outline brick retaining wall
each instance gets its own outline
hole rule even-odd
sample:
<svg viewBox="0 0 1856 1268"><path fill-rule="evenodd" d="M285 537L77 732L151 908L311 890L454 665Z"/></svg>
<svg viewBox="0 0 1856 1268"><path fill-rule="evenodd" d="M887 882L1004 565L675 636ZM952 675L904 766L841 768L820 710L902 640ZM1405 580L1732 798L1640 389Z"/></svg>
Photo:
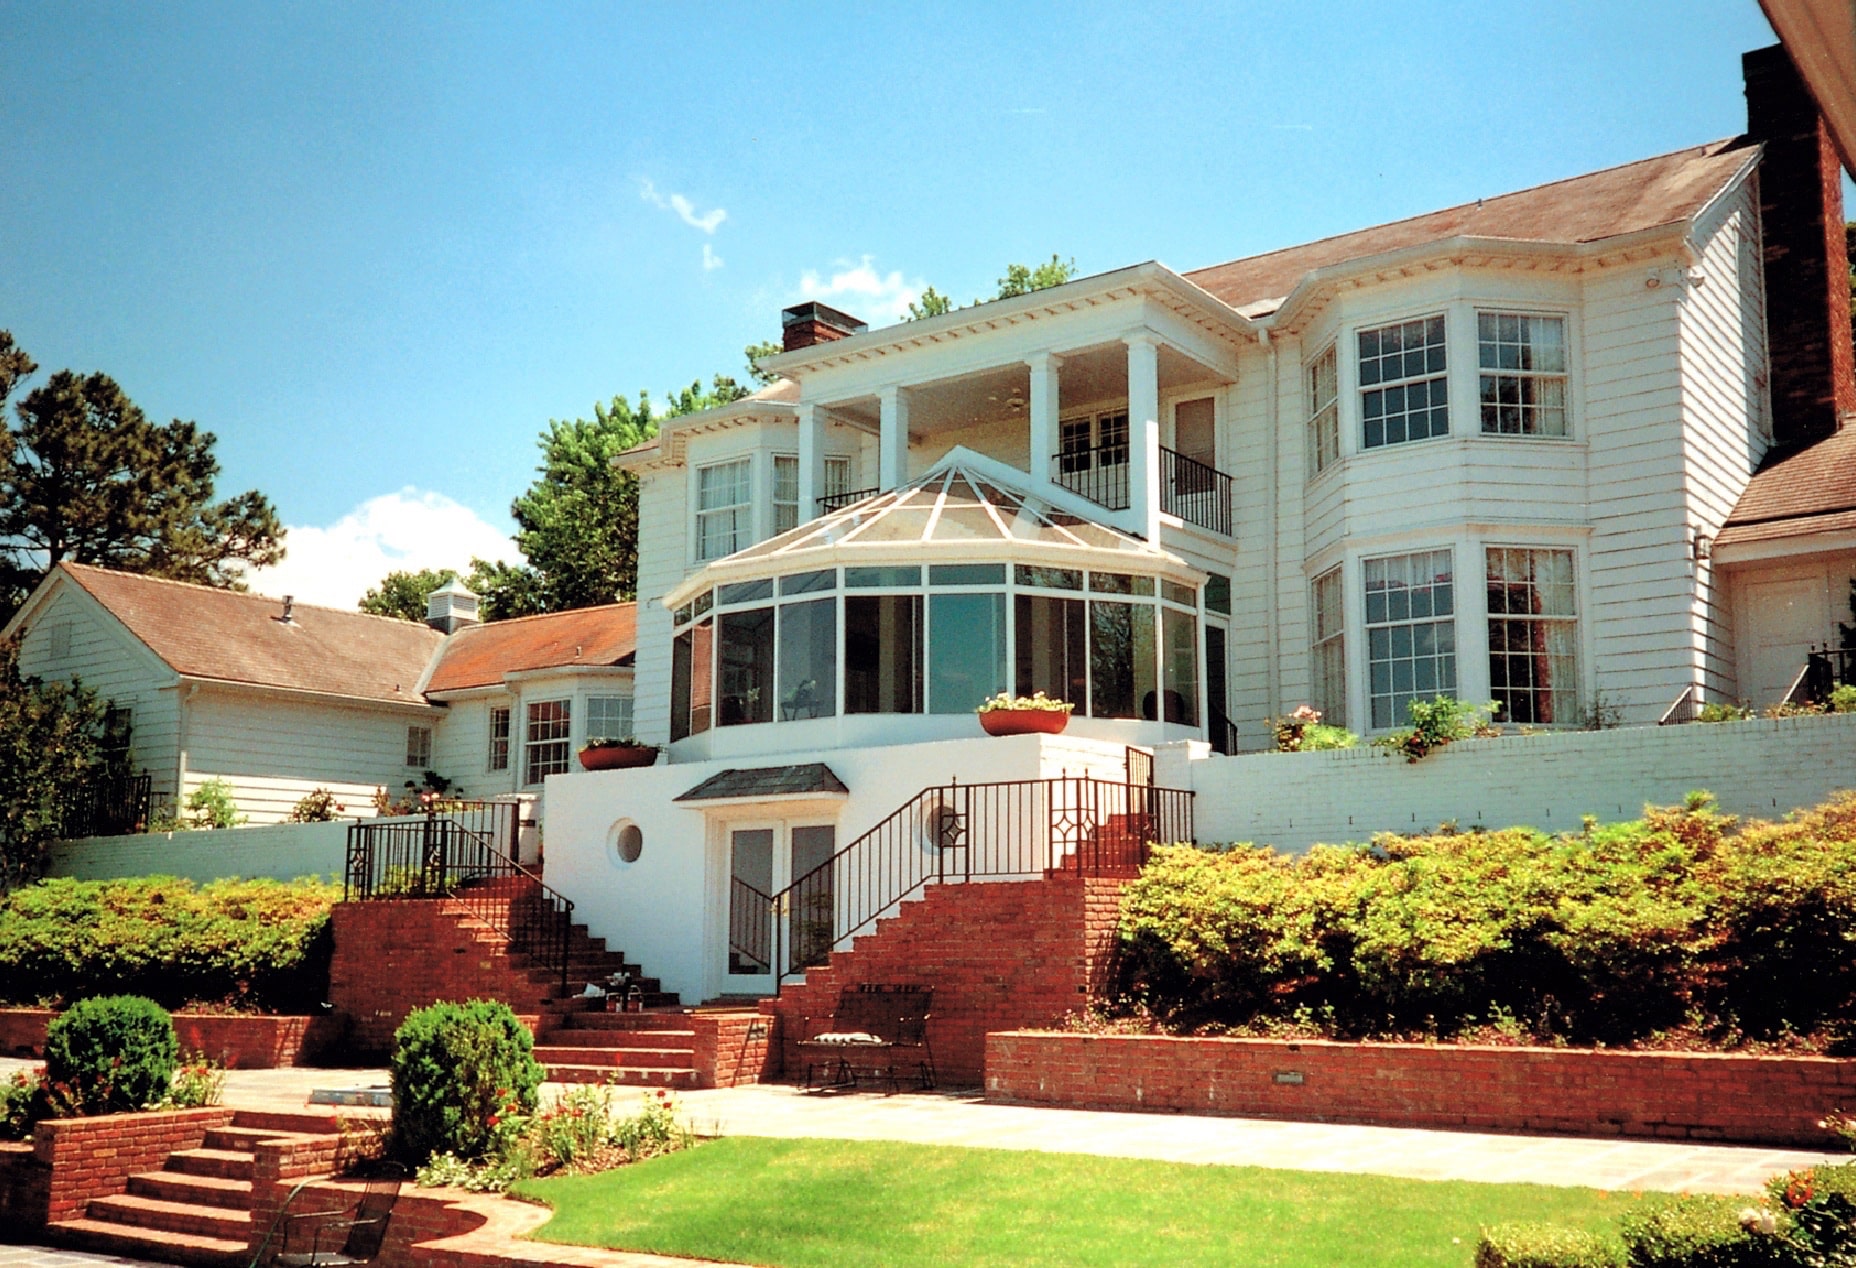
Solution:
<svg viewBox="0 0 1856 1268"><path fill-rule="evenodd" d="M341 1040L345 1026L333 1016L285 1016L240 1014L197 1014L178 1012L172 1015L182 1053L202 1052L234 1069L289 1068L310 1063ZM0 1008L0 1055L41 1058L47 1026L56 1013L53 1009Z"/></svg>
<svg viewBox="0 0 1856 1268"><path fill-rule="evenodd" d="M201 1147L208 1129L231 1124L235 1111L219 1106L195 1109L130 1113L45 1121L36 1126L32 1150L34 1164L48 1175L44 1207L37 1223L49 1223L80 1217L91 1199L125 1192L129 1175L161 1169L172 1151Z"/></svg>
<svg viewBox="0 0 1856 1268"><path fill-rule="evenodd" d="M772 1073L777 1052L774 1038L779 1022L778 1017L743 1011L691 1014L690 1021L695 1034L695 1065L699 1087L724 1088L761 1081Z"/></svg>
<svg viewBox="0 0 1856 1268"><path fill-rule="evenodd" d="M1815 1123L1830 1109L1856 1105L1856 1059L1515 1048L1088 1035L1019 1031L986 1036L987 1099L1080 1108L1170 1111L1449 1129L1669 1138L1830 1148L1831 1140Z"/></svg>

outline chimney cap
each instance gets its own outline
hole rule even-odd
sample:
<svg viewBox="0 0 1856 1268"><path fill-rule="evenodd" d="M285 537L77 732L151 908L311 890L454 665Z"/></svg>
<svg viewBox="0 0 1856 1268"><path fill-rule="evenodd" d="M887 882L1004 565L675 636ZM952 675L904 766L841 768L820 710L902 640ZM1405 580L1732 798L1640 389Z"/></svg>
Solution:
<svg viewBox="0 0 1856 1268"><path fill-rule="evenodd" d="M808 301L783 309L781 318L782 328L809 321L816 321L851 334L865 332L868 328L867 323L842 311L816 301Z"/></svg>

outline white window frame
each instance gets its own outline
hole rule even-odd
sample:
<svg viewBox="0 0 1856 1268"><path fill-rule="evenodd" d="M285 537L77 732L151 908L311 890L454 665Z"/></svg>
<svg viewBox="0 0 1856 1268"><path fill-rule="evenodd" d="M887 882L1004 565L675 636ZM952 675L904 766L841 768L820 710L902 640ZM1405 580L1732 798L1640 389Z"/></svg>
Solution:
<svg viewBox="0 0 1856 1268"><path fill-rule="evenodd" d="M753 460L751 455L741 455L697 467L694 473L694 527L692 545L696 562L704 562L724 557L755 543L752 516ZM723 487L718 476L717 494L733 493L738 500L705 505L705 477L712 472L720 472L728 468L740 468L740 474ZM726 521L727 529L720 527Z"/></svg>
<svg viewBox="0 0 1856 1268"><path fill-rule="evenodd" d="M489 708L488 723L488 742L486 760L486 770L492 772L508 771L510 762L513 710L508 706L493 706Z"/></svg>
<svg viewBox="0 0 1856 1268"><path fill-rule="evenodd" d="M847 456L827 456L824 461L824 485L822 495L828 497L838 496L849 492L853 489L852 476L852 459Z"/></svg>
<svg viewBox="0 0 1856 1268"><path fill-rule="evenodd" d="M523 782L525 786L540 785L549 774L565 773L572 768L572 701L570 697L526 702L524 707ZM544 716L544 711L557 711L559 716Z"/></svg>
<svg viewBox="0 0 1856 1268"><path fill-rule="evenodd" d="M1581 639L1578 553L1568 546L1502 544L1490 542L1483 545L1485 595L1499 583L1512 590L1517 584L1496 581L1493 564L1500 553L1505 575L1517 555L1525 557L1525 579L1518 583L1520 589L1549 593L1559 591L1569 611L1496 612L1485 599L1488 639L1489 697L1504 702L1497 719L1528 725L1560 727L1577 726L1582 722L1580 700ZM1527 711L1534 716L1518 717L1513 709L1512 670L1496 674L1497 658L1513 665L1532 662L1536 667L1543 655L1547 661L1546 691L1551 718L1542 718L1533 707ZM1538 626L1543 636L1551 629L1562 631L1565 650L1558 655L1546 649L1543 638L1540 650L1516 652L1508 648L1508 638L1497 636L1497 624ZM1565 559L1565 581L1549 588L1539 584L1537 556L1557 555ZM1563 667L1565 682L1560 682L1556 663ZM1530 686L1524 693L1532 697L1536 690ZM1497 687L1498 676L1504 685Z"/></svg>
<svg viewBox="0 0 1856 1268"><path fill-rule="evenodd" d="M585 738L603 737L613 739L632 737L635 733L634 696L615 692L588 695L585 699ZM610 706L622 702L623 708L614 712ZM622 714L623 723L615 722L614 718Z"/></svg>
<svg viewBox="0 0 1856 1268"><path fill-rule="evenodd" d="M799 460L795 454L774 454L769 465L769 500L771 511L770 535L775 536L795 528L801 522L799 502ZM783 488L783 477L788 477Z"/></svg>
<svg viewBox="0 0 1856 1268"><path fill-rule="evenodd" d="M1474 309L1476 353L1478 434L1484 438L1505 439L1520 437L1548 440L1567 440L1573 438L1570 323L1565 313L1486 307ZM1558 326L1559 367L1527 365L1485 365L1485 349L1496 348L1495 360L1500 360L1499 350L1504 344L1523 350L1516 360L1531 359L1534 351L1531 339L1501 341L1499 323L1504 319L1525 323L1551 323ZM1512 379L1522 394L1536 396L1533 402L1521 401L1505 406L1497 402L1498 417L1494 429L1489 425L1487 393L1491 379ZM1544 417L1551 406L1540 404L1538 394L1557 384L1559 396L1559 430L1544 430L1529 424L1531 418ZM1499 413L1505 409L1517 411L1521 426L1511 429L1503 426ZM1483 337L1484 320L1497 322L1496 340L1492 346Z"/></svg>
<svg viewBox="0 0 1856 1268"><path fill-rule="evenodd" d="M1458 597L1461 581L1454 568L1456 549L1447 545L1363 558L1361 562L1362 591L1363 662L1366 674L1365 715L1371 730L1380 731L1407 726L1410 720L1402 702L1415 698L1456 695L1462 680L1460 670L1461 640L1457 637ZM1373 620L1372 611L1375 593L1394 593L1389 587L1375 584L1375 566L1405 563L1415 567L1410 561L1429 560L1443 554L1450 564L1450 611L1437 613L1435 592L1426 594L1426 612L1413 617L1408 602L1404 615ZM1422 659L1430 659L1438 671L1431 686L1419 689L1415 683L1415 666ZM1413 684L1407 689L1398 686L1397 666L1402 663L1413 665ZM1374 681L1374 668L1386 664L1390 680L1386 690L1379 690ZM1387 656L1381 657L1375 652L1376 631L1387 631ZM1421 630L1431 631L1431 650L1421 653L1417 647ZM1409 584L1402 592L1408 596L1421 587ZM1382 700L1389 702L1383 718L1377 704ZM1423 589L1434 590L1434 583L1425 583ZM1441 662L1448 656L1447 673Z"/></svg>
<svg viewBox="0 0 1856 1268"><path fill-rule="evenodd" d="M409 768L421 770L431 769L433 737L433 729L426 725L409 725L407 729L405 765Z"/></svg>
<svg viewBox="0 0 1856 1268"><path fill-rule="evenodd" d="M1310 584L1312 644L1310 675L1314 705L1322 712L1325 724L1347 726L1348 680L1346 654L1345 564L1337 564L1314 576ZM1333 586L1332 603L1324 604L1323 589Z"/></svg>
<svg viewBox="0 0 1856 1268"><path fill-rule="evenodd" d="M1359 441L1362 452L1446 437L1451 433L1449 380L1452 360L1449 313L1437 310L1419 316L1360 326L1353 331L1356 406L1359 412ZM1383 336L1388 331L1399 330L1401 345L1412 327L1424 327L1426 363L1414 372L1401 363L1398 375L1385 372L1393 367L1385 365L1370 384L1367 380L1369 363L1391 355L1381 352L1369 356L1362 351L1362 340L1369 335ZM1369 441L1368 399L1375 394L1395 391L1403 394L1404 406L1397 415L1405 420L1405 434L1394 440L1386 437L1382 414L1381 438L1376 444ZM1422 407L1427 429L1423 436L1411 436L1409 394L1412 388L1423 384L1427 403ZM1443 424L1440 430L1432 427L1431 415L1437 408L1433 393L1443 392ZM1428 353L1433 348L1441 355L1442 365L1430 366ZM1436 322L1439 333L1435 343L1430 340L1430 324ZM1397 356L1407 361L1414 350L1402 347Z"/></svg>
<svg viewBox="0 0 1856 1268"><path fill-rule="evenodd" d="M1308 459L1310 480L1339 465L1342 454L1340 411L1339 344L1332 341L1308 362L1304 373L1308 424ZM1329 383L1321 386L1315 377L1325 368ZM1324 400L1320 395L1324 385L1328 393Z"/></svg>

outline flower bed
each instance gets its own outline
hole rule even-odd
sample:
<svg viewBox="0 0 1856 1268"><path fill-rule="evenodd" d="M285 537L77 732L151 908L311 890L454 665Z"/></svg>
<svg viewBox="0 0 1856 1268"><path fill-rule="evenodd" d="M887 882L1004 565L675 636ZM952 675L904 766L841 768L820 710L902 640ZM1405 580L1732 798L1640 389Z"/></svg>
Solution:
<svg viewBox="0 0 1856 1268"><path fill-rule="evenodd" d="M1856 1059L1564 1049L1105 1035L1007 1030L987 1035L985 1074L987 1099L1080 1108L1171 1111L1428 1128L1668 1138L1831 1148L1834 1142L1819 1122L1831 1108L1856 1104Z"/></svg>
<svg viewBox="0 0 1856 1268"><path fill-rule="evenodd" d="M343 1037L343 1022L332 1016L283 1016L244 1014L195 1014L176 1012L172 1017L182 1052L200 1052L223 1063L227 1068L244 1069L288 1068L310 1063ZM57 1011L37 1008L0 1008L0 1055L35 1058L42 1055L47 1026Z"/></svg>

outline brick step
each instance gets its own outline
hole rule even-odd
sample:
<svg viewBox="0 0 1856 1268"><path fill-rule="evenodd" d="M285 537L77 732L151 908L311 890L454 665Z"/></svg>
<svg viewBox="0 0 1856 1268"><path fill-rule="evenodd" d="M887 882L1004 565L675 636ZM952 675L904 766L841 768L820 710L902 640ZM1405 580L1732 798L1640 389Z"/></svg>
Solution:
<svg viewBox="0 0 1856 1268"><path fill-rule="evenodd" d="M138 1173L129 1177L128 1192L134 1195L168 1201L249 1211L253 1188L251 1180L231 1179L172 1171Z"/></svg>
<svg viewBox="0 0 1856 1268"><path fill-rule="evenodd" d="M92 1199L87 1205L86 1214L91 1220L170 1232L248 1241L251 1220L249 1211L127 1194Z"/></svg>
<svg viewBox="0 0 1856 1268"><path fill-rule="evenodd" d="M560 1020L555 1024L559 1029L614 1031L690 1031L689 1014L680 1008L673 1011L622 1013L586 1010L564 1011L558 1014Z"/></svg>
<svg viewBox="0 0 1856 1268"><path fill-rule="evenodd" d="M634 1048L554 1045L537 1045L534 1050L535 1059L547 1067L564 1065L604 1066L618 1068L693 1068L695 1048Z"/></svg>
<svg viewBox="0 0 1856 1268"><path fill-rule="evenodd" d="M615 1067L605 1065L562 1064L546 1066L546 1081L561 1083L611 1083L622 1086L657 1087L693 1089L697 1086L697 1072L692 1068Z"/></svg>
<svg viewBox="0 0 1856 1268"><path fill-rule="evenodd" d="M174 1151L169 1157L166 1169L186 1174L249 1181L253 1176L255 1157L248 1152L199 1148Z"/></svg>
<svg viewBox="0 0 1856 1268"><path fill-rule="evenodd" d="M203 1147L222 1150L249 1152L258 1141L305 1139L311 1134L267 1128L235 1125L208 1129L203 1140Z"/></svg>
<svg viewBox="0 0 1856 1268"><path fill-rule="evenodd" d="M235 1112L232 1126L239 1128L269 1129L274 1133L317 1135L336 1135L341 1132L337 1116L331 1112L273 1111L257 1111L241 1109Z"/></svg>
<svg viewBox="0 0 1856 1268"><path fill-rule="evenodd" d="M211 1268L242 1268L249 1260L248 1240L169 1232L83 1218L46 1225L44 1230L47 1240L62 1247L135 1259Z"/></svg>
<svg viewBox="0 0 1856 1268"><path fill-rule="evenodd" d="M645 991L642 996L642 1004L645 1009L672 1009L681 1007L678 993L659 991ZM584 983L577 989L570 989L567 994L549 996L548 1005L569 1005L578 1000L583 1001L587 998L580 993L584 988Z"/></svg>
<svg viewBox="0 0 1856 1268"><path fill-rule="evenodd" d="M693 1049L696 1044L694 1030L662 1028L618 1029L565 1026L545 1029L535 1036L536 1047L620 1048L635 1049Z"/></svg>

